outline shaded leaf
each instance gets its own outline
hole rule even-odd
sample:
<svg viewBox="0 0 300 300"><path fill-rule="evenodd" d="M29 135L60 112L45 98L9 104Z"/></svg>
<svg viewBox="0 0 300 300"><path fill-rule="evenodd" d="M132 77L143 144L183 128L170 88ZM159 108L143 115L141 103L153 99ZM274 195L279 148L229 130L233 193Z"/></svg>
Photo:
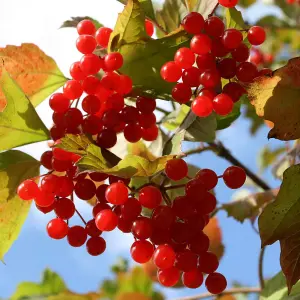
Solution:
<svg viewBox="0 0 300 300"><path fill-rule="evenodd" d="M264 288L261 293L259 300L295 300L299 299L300 293L300 283L296 284L293 288L289 296L288 294L288 290L286 286L286 280L282 272L279 272L273 277L267 281Z"/></svg>
<svg viewBox="0 0 300 300"><path fill-rule="evenodd" d="M256 25L261 26L272 26L283 27L287 27L290 25L286 21L281 19L274 15L268 15L264 16L256 22Z"/></svg>
<svg viewBox="0 0 300 300"><path fill-rule="evenodd" d="M265 146L261 151L258 157L258 164L261 171L263 171L274 164L278 159L280 155L286 152L286 147L283 146L275 149L271 149L267 146Z"/></svg>
<svg viewBox="0 0 300 300"><path fill-rule="evenodd" d="M163 150L163 155L172 155L170 154L177 155L182 154L182 141L183 143L185 133L183 129L171 137L166 143Z"/></svg>
<svg viewBox="0 0 300 300"><path fill-rule="evenodd" d="M26 96L20 88L3 68L0 80L0 86L7 100L7 104L5 110L0 113L0 142L1 140L0 150L5 150L24 145L49 139L49 132L39 117L34 108Z"/></svg>
<svg viewBox="0 0 300 300"><path fill-rule="evenodd" d="M27 217L30 207L31 201L24 201L19 198L16 193L17 188L22 181L39 175L39 169L40 163L30 156L20 151L11 150L9 151L0 153L0 258L2 261L4 256L17 238L21 230L23 224Z"/></svg>
<svg viewBox="0 0 300 300"><path fill-rule="evenodd" d="M257 2L255 1L257 0L239 0L239 3L238 1L239 6L246 7L248 7Z"/></svg>
<svg viewBox="0 0 300 300"><path fill-rule="evenodd" d="M283 173L283 181L275 201L266 206L259 218L259 227L262 245L266 245L273 244L275 241L286 238L300 231L299 217L300 211L300 192L299 188L300 172L300 165L293 165Z"/></svg>
<svg viewBox="0 0 300 300"><path fill-rule="evenodd" d="M257 78L248 88L249 99L251 100L253 105L255 106L257 115L275 124L268 135L268 138L275 138L281 140L292 140L300 137L300 112L298 102L300 94L299 84L300 68L300 58L294 58L289 61L287 65L273 72L273 76L271 77L265 76Z"/></svg>
<svg viewBox="0 0 300 300"><path fill-rule="evenodd" d="M64 22L60 27L61 28L74 27L76 28L79 22L81 22L83 20L88 20L92 21L96 28L97 29L104 26L101 23L94 19L90 17L86 16L84 17L71 17L71 19Z"/></svg>
<svg viewBox="0 0 300 300"><path fill-rule="evenodd" d="M58 274L48 269L46 269L43 274L41 283L24 282L19 284L16 291L11 298L11 300L19 300L23 298L29 298L33 296L49 296L58 294L66 290L66 286L64 282Z"/></svg>
<svg viewBox="0 0 300 300"><path fill-rule="evenodd" d="M203 15L204 18L206 19L208 16L213 10L218 2L217 0L198 0L196 5L193 10L194 11L198 12Z"/></svg>
<svg viewBox="0 0 300 300"><path fill-rule="evenodd" d="M151 153L146 145L141 141L140 141L136 143L128 143L128 154L132 154L133 155L142 157L149 160L153 160L157 158Z"/></svg>
<svg viewBox="0 0 300 300"><path fill-rule="evenodd" d="M0 77L5 68L12 78L16 81L23 91L29 98L34 107L39 104L66 82L67 78L62 73L53 59L47 55L34 44L23 44L20 46L13 46L9 45L4 48L0 48ZM0 111L3 111L6 105L6 97L0 90Z"/></svg>
<svg viewBox="0 0 300 300"><path fill-rule="evenodd" d="M85 155L87 147L91 144L91 141L84 135L77 135L67 134L62 138L61 138L59 143L55 145L55 147L63 149L67 151L75 153L81 155Z"/></svg>
<svg viewBox="0 0 300 300"><path fill-rule="evenodd" d="M155 20L155 15L152 2L151 0L139 0L141 6L144 11L146 16L152 20ZM124 4L127 4L128 1L126 0L117 0L120 2Z"/></svg>
<svg viewBox="0 0 300 300"><path fill-rule="evenodd" d="M247 29L248 27L245 23L241 12L235 8L228 8L225 13L226 27L227 28L234 28L238 30Z"/></svg>

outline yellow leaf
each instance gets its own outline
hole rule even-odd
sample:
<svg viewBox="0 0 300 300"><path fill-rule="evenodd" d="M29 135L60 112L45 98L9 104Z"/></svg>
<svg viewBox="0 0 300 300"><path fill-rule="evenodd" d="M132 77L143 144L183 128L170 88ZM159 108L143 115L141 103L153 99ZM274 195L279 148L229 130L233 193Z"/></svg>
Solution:
<svg viewBox="0 0 300 300"><path fill-rule="evenodd" d="M30 99L33 105L36 106L57 89L63 85L66 79L53 59L45 54L39 47L33 44L23 44L20 46L15 46L9 45L4 48L0 48L0 77L2 72L3 66L4 66L13 79L16 81L23 91ZM0 111L3 111L6 105L6 100L4 95L0 90Z"/></svg>
<svg viewBox="0 0 300 300"><path fill-rule="evenodd" d="M274 126L270 131L267 138L275 138L281 140L292 140L300 138L300 67L300 57L289 60L288 64L274 72L272 77L264 76L257 78L248 88L248 95L250 100L255 107L257 115L275 124Z"/></svg>
<svg viewBox="0 0 300 300"><path fill-rule="evenodd" d="M137 300L150 300L152 299L148 297L141 293L137 292L129 292L127 293L123 293L117 296L116 299L117 300L134 300L132 299Z"/></svg>

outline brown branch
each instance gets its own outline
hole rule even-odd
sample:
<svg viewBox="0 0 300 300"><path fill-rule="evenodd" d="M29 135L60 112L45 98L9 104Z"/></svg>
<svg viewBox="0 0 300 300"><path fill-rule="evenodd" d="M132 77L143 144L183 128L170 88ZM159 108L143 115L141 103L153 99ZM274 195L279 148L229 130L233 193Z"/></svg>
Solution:
<svg viewBox="0 0 300 300"><path fill-rule="evenodd" d="M260 251L259 258L259 263L258 267L259 279L261 289L264 289L265 285L265 283L263 273L263 264L264 256L266 248L267 247L262 247Z"/></svg>
<svg viewBox="0 0 300 300"><path fill-rule="evenodd" d="M188 156L190 155L197 154L207 151L214 151L215 149L215 148L210 146L204 147L202 146L200 147L186 151L184 152L184 156Z"/></svg>
<svg viewBox="0 0 300 300"><path fill-rule="evenodd" d="M219 5L219 1L215 6L213 10L212 11L208 16L209 17L213 16L217 9Z"/></svg>
<svg viewBox="0 0 300 300"><path fill-rule="evenodd" d="M225 291L219 295L218 296L234 294L243 294L260 293L261 291L262 290L258 287L242 287L240 288L232 288ZM204 293L199 295L183 297L174 299L175 300L196 300L203 299L211 297L215 297L217 296L210 293Z"/></svg>

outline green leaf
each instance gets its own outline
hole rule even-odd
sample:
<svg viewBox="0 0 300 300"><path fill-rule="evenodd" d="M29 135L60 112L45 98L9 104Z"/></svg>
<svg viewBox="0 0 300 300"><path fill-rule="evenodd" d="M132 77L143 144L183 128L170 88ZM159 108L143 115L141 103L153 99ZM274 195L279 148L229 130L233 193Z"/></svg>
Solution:
<svg viewBox="0 0 300 300"><path fill-rule="evenodd" d="M239 102L235 103L233 108L232 112L225 116L216 115L217 126L217 130L222 130L228 128L232 123L238 119L241 114L240 110L241 106L241 101L237 101Z"/></svg>
<svg viewBox="0 0 300 300"><path fill-rule="evenodd" d="M63 149L67 151L72 152L79 155L84 155L88 152L86 152L87 147L91 144L91 141L84 135L77 135L67 134L62 138L60 139L60 143L56 144L55 147Z"/></svg>
<svg viewBox="0 0 300 300"><path fill-rule="evenodd" d="M79 22L81 22L83 20L88 20L92 21L95 26L97 29L104 26L101 23L94 19L90 17L86 16L84 17L71 17L71 19L63 22L63 24L59 27L61 28L74 27L76 28Z"/></svg>
<svg viewBox="0 0 300 300"><path fill-rule="evenodd" d="M139 0L140 4L142 8L145 13L146 16L150 19L154 21L155 19L155 15L152 2L151 0ZM128 1L126 0L117 0L120 2L124 4L127 4Z"/></svg>
<svg viewBox="0 0 300 300"><path fill-rule="evenodd" d="M40 163L30 156L20 151L11 150L9 151L0 153L0 258L2 261L4 256L17 238L21 230L23 224L27 217L30 207L31 201L24 201L19 198L16 193L17 188L21 182L29 178L32 178L39 175L39 169Z"/></svg>
<svg viewBox="0 0 300 300"><path fill-rule="evenodd" d="M235 8L227 8L225 13L226 27L227 28L234 28L238 30L247 29L248 27L245 23L243 19L242 14L240 11Z"/></svg>
<svg viewBox="0 0 300 300"><path fill-rule="evenodd" d="M16 291L10 299L13 300L17 300L26 299L35 296L49 296L58 294L66 290L66 286L64 282L59 275L55 273L48 269L46 269L43 274L43 277L41 283L24 282L19 284Z"/></svg>
<svg viewBox="0 0 300 300"><path fill-rule="evenodd" d="M155 40L148 37L145 31L144 24L144 14L137 0L129 0L123 11L119 16L117 23L111 37L108 51L119 51L123 56L124 62L120 72L130 76L133 81L135 87L140 89L140 91L154 91L156 97L165 99L166 94L170 95L174 84L168 83L161 78L160 71L162 65L168 61L172 60L177 49L186 45L189 38L187 34L182 30L164 38Z"/></svg>
<svg viewBox="0 0 300 300"><path fill-rule="evenodd" d="M267 15L263 17L256 22L256 25L261 26L266 26L289 27L289 23L284 20L280 19L276 16L272 15Z"/></svg>
<svg viewBox="0 0 300 300"><path fill-rule="evenodd" d="M171 131L173 131L177 129L182 123L186 117L190 110L190 108L186 105L181 105L180 107L173 111L165 117L162 120L162 125L167 129Z"/></svg>
<svg viewBox="0 0 300 300"><path fill-rule="evenodd" d="M0 113L0 150L5 150L24 145L41 141L48 140L49 138L49 132L39 117L34 108L26 96L15 82L4 69L0 81L0 86L7 100L7 104L4 112Z"/></svg>
<svg viewBox="0 0 300 300"><path fill-rule="evenodd" d="M267 281L265 286L261 293L259 300L295 300L299 299L300 293L300 283L297 283L293 288L289 296L288 294L288 290L286 286L286 280L282 272L279 272L273 277Z"/></svg>
<svg viewBox="0 0 300 300"><path fill-rule="evenodd" d="M182 143L184 139L185 132L186 131L182 130L172 136L166 143L163 150L163 155L171 155L171 154L175 155L182 154Z"/></svg>
<svg viewBox="0 0 300 300"><path fill-rule="evenodd" d="M256 0L239 0L238 5L239 3L239 6L246 8L250 6L255 3L256 3Z"/></svg>
<svg viewBox="0 0 300 300"><path fill-rule="evenodd" d="M294 165L285 171L283 175L283 181L275 201L269 204L262 213L259 218L259 227L262 245L266 245L273 244L276 240L284 239L300 231L299 217L300 205L300 192L299 188L300 174L300 165Z"/></svg>
<svg viewBox="0 0 300 300"><path fill-rule="evenodd" d="M274 164L278 159L280 155L286 152L286 147L283 146L275 149L271 149L270 147L266 146L261 150L261 151L258 157L258 164L261 171L263 171Z"/></svg>
<svg viewBox="0 0 300 300"><path fill-rule="evenodd" d="M199 12L205 19L207 18L209 14L211 14L218 2L218 0L198 0L196 5L193 10L194 11Z"/></svg>

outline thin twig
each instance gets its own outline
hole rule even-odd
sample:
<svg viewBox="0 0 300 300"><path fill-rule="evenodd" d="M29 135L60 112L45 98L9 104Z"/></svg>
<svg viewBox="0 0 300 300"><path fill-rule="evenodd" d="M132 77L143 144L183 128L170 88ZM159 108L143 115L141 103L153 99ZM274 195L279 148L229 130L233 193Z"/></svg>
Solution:
<svg viewBox="0 0 300 300"><path fill-rule="evenodd" d="M156 107L156 110L165 114L166 115L170 114L170 112L162 108L158 107Z"/></svg>
<svg viewBox="0 0 300 300"><path fill-rule="evenodd" d="M151 20L152 23L162 32L166 35L168 35L168 33L157 21Z"/></svg>
<svg viewBox="0 0 300 300"><path fill-rule="evenodd" d="M181 184L179 185L168 186L163 189L165 190L171 190L176 189L183 188L187 185L185 184Z"/></svg>
<svg viewBox="0 0 300 300"><path fill-rule="evenodd" d="M242 287L240 288L234 288L228 289L219 295L218 296L233 294L243 294L260 293L261 291L262 290L258 287ZM196 300L208 298L212 297L216 297L217 296L210 293L204 293L202 294L197 295L193 296L190 296L173 299L174 300Z"/></svg>
<svg viewBox="0 0 300 300"><path fill-rule="evenodd" d="M210 146L204 147L202 146L200 147L186 151L184 153L185 156L194 155L192 154L197 154L207 151L214 151L215 149L215 148Z"/></svg>
<svg viewBox="0 0 300 300"><path fill-rule="evenodd" d="M212 11L208 16L209 17L213 16L217 9L219 5L219 1L215 6L213 10Z"/></svg>
<svg viewBox="0 0 300 300"><path fill-rule="evenodd" d="M259 276L259 280L261 289L264 289L265 285L263 273L263 264L264 256L266 248L267 247L262 247L260 251L259 258L259 264L258 268Z"/></svg>
<svg viewBox="0 0 300 300"><path fill-rule="evenodd" d="M87 224L83 217L82 216L76 208L75 210L77 214L85 225Z"/></svg>

